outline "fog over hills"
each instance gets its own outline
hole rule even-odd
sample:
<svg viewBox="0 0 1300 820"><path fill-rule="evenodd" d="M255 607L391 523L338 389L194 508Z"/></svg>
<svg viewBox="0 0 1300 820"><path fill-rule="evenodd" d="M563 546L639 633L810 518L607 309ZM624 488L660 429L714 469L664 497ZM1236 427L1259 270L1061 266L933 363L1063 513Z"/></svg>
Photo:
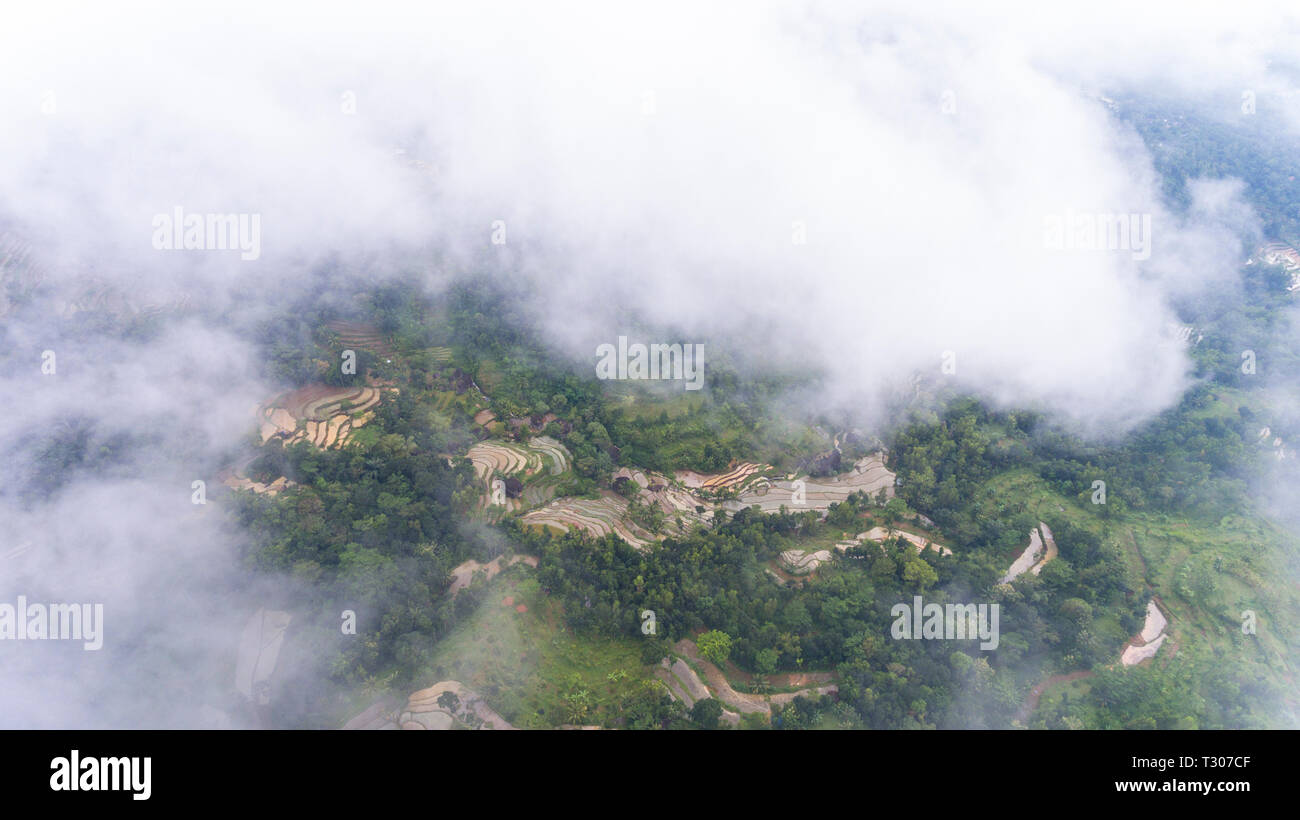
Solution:
<svg viewBox="0 0 1300 820"><path fill-rule="evenodd" d="M1176 305L1240 290L1239 266L1266 238L1240 179L1193 179L1186 208L1168 203L1148 145L1107 106L1115 94L1179 99L1229 123L1243 115L1244 91L1279 136L1300 134L1294 43L1300 29L1290 4L1096 3L1072 12L1030 5L875 3L658 3L634 14L574 3L230 4L177 18L168 4L22 4L0 31L0 390L10 398L0 440L8 475L0 492L0 600L101 601L105 609L105 649L0 641L0 727L253 725L231 693L236 642L250 611L279 605L294 582L251 575L232 557L242 535L218 505L191 505L192 481L212 479L254 427L249 411L279 387L263 379L250 334L312 295L346 305L355 290L321 290L348 272L370 282L415 271L434 293L459 275L491 276L527 294L531 315L557 353L586 366L598 345L647 327L741 362L807 368L823 376L817 401L883 424L887 398L918 373L976 393L997 407L1033 407L1086 436L1113 439L1174 404L1195 381ZM257 250L159 250L157 216L183 213L257 215ZM1052 246L1051 220L1106 214L1139 216L1127 247L1096 250ZM40 484L50 434L79 454L64 484Z"/></svg>

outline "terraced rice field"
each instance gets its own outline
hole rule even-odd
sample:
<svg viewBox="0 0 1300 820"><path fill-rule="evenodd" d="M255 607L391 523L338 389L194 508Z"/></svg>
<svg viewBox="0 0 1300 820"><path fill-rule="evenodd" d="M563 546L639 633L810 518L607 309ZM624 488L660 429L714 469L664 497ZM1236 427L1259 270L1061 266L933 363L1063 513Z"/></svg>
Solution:
<svg viewBox="0 0 1300 820"><path fill-rule="evenodd" d="M1006 585L1025 572L1033 568L1040 571L1042 564L1046 563L1046 557L1040 564L1039 555L1043 550L1044 544L1037 527L1030 531L1030 544L1015 560L999 582ZM1046 527L1040 523L1040 527Z"/></svg>
<svg viewBox="0 0 1300 820"><path fill-rule="evenodd" d="M769 465L746 462L742 462L732 467L728 472L716 474L702 474L691 471L679 471L675 474L677 479L689 488L696 489L706 492L718 492L741 486L750 479L770 469Z"/></svg>
<svg viewBox="0 0 1300 820"><path fill-rule="evenodd" d="M525 447L512 443L496 441L485 441L472 446L466 456L473 464L478 479L485 481L497 472L507 476L519 473L527 475L541 470L541 454L529 454Z"/></svg>
<svg viewBox="0 0 1300 820"><path fill-rule="evenodd" d="M665 513L667 525L680 535L682 529L676 528L676 519L681 517L684 529L689 529L691 525L701 525L708 526L711 522L705 517L711 510L713 505L705 502L688 492L679 488L666 484L656 491L644 490L641 494L641 500L645 503L655 504ZM696 507L704 507L704 513L697 511Z"/></svg>
<svg viewBox="0 0 1300 820"><path fill-rule="evenodd" d="M695 524L709 525L705 515L714 508L714 504L674 484L668 477L662 474L624 466L613 474L614 481L624 478L637 484L640 488L639 501L644 504L658 507L664 513L666 526L675 534L680 534ZM683 526L678 527L676 523L680 517ZM703 508L704 512L697 511L697 507Z"/></svg>
<svg viewBox="0 0 1300 820"><path fill-rule="evenodd" d="M1169 623L1154 599L1148 603L1147 613L1143 628L1140 633L1132 638L1122 651L1120 663L1124 666L1132 666L1155 656L1166 638L1165 629Z"/></svg>
<svg viewBox="0 0 1300 820"><path fill-rule="evenodd" d="M474 465L476 473L482 481L495 474L531 476L545 473L556 477L569 470L570 458L567 449L557 441L545 436L540 436L531 440L527 445L493 440L481 442L471 447L466 456Z"/></svg>
<svg viewBox="0 0 1300 820"><path fill-rule="evenodd" d="M916 546L918 554L928 548L944 555L951 555L953 550L924 536L901 530L893 530L892 534L884 527L877 526L868 531L858 534L854 540L841 542L835 546L842 552L853 546L858 546L867 541L882 542L891 537L901 537Z"/></svg>
<svg viewBox="0 0 1300 820"><path fill-rule="evenodd" d="M223 478L223 484L231 489L244 490L250 490L259 494L267 494L273 496L296 484L282 476L267 484L256 482L244 476L230 475Z"/></svg>
<svg viewBox="0 0 1300 820"><path fill-rule="evenodd" d="M570 461L570 455L565 447L559 442L548 436L538 436L531 439L529 443L529 447L540 452L550 461L549 469L551 475L556 476L561 475L569 469Z"/></svg>
<svg viewBox="0 0 1300 820"><path fill-rule="evenodd" d="M681 701L689 708L693 706L695 702L712 697L707 687L691 667L679 658L674 658L670 664L670 658L664 658L660 664L662 671L658 676L668 687L675 698Z"/></svg>
<svg viewBox="0 0 1300 820"><path fill-rule="evenodd" d="M404 707L398 710L385 709L382 704L375 704L346 723L342 728L346 730L449 730L459 727L486 730L510 730L514 727L486 704L480 694L457 681L441 681L433 686L411 694ZM455 705L443 705L442 699L447 692L455 695Z"/></svg>
<svg viewBox="0 0 1300 820"><path fill-rule="evenodd" d="M468 587L472 581L475 573L481 571L485 572L486 580L490 580L504 569L519 563L524 563L535 568L538 564L538 560L535 556L523 555L515 555L508 560L498 557L487 563L483 564L471 559L459 565L452 570L453 579L448 591L453 597L463 589Z"/></svg>
<svg viewBox="0 0 1300 820"><path fill-rule="evenodd" d="M472 393L458 394L451 390L434 392L432 406L437 413L449 417L455 413L462 412L472 416L481 411L482 401L476 398Z"/></svg>
<svg viewBox="0 0 1300 820"><path fill-rule="evenodd" d="M478 506L490 520L496 520L506 513L540 505L553 498L561 477L569 470L571 458L566 448L559 442L547 436L537 436L526 445L510 442L492 440L481 442L471 447L466 456L472 463L477 477L482 484L484 493ZM504 505L492 503L493 480L499 477L516 477L525 483L521 497L505 499Z"/></svg>
<svg viewBox="0 0 1300 820"><path fill-rule="evenodd" d="M664 658L656 672L656 678L660 680L668 690L671 697L681 702L689 709L698 701L711 698L712 694L696 672L686 662L679 658L672 659ZM740 713L724 708L721 719L735 728L740 722Z"/></svg>
<svg viewBox="0 0 1300 820"><path fill-rule="evenodd" d="M655 540L655 536L642 529L626 518L628 504L623 498L612 492L604 491L598 499L566 498L551 502L548 506L526 513L521 519L523 523L549 528L562 529L579 529L598 537L613 533L637 549L646 546Z"/></svg>
<svg viewBox="0 0 1300 820"><path fill-rule="evenodd" d="M282 437L287 444L305 441L322 448L335 448L344 446L353 430L365 425L373 416L370 412L381 400L381 390L371 387L336 387L325 385L310 385L279 396L259 410L261 421L261 436L263 443L276 436Z"/></svg>
<svg viewBox="0 0 1300 820"><path fill-rule="evenodd" d="M792 575L807 575L813 573L822 564L831 560L832 556L831 552L827 550L808 551L793 549L781 552L780 558L783 568Z"/></svg>
<svg viewBox="0 0 1300 820"><path fill-rule="evenodd" d="M756 481L743 491L737 499L725 502L722 507L733 512L756 505L764 512L776 512L783 506L792 511L812 510L826 511L832 503L844 502L853 492L864 492L874 497L883 488L887 497L894 497L895 474L888 470L880 454L874 454L857 461L852 470L826 479L801 478L796 480ZM802 503L795 503L796 493L802 490Z"/></svg>
<svg viewBox="0 0 1300 820"><path fill-rule="evenodd" d="M444 365L451 361L453 354L452 348L447 347L433 347L425 349L434 362L440 365Z"/></svg>
<svg viewBox="0 0 1300 820"><path fill-rule="evenodd" d="M554 498L559 482L545 477L526 484L522 494L523 506L530 508L541 506Z"/></svg>
<svg viewBox="0 0 1300 820"><path fill-rule="evenodd" d="M616 481L621 478L626 478L634 482L643 489L648 488L652 482L645 472L638 469L623 467L618 470L613 474L612 479Z"/></svg>
<svg viewBox="0 0 1300 820"><path fill-rule="evenodd" d="M395 354L387 337L374 326L369 324L339 320L326 322L326 327L338 337L340 341L345 347L362 349L370 351L384 358L390 358Z"/></svg>
<svg viewBox="0 0 1300 820"><path fill-rule="evenodd" d="M273 496L291 487L297 486L295 482L281 476L268 483L257 482L247 476L248 468L257 460L259 454L255 452L246 456L239 462L218 472L217 479L224 485L233 490L249 490L259 494L267 494Z"/></svg>
<svg viewBox="0 0 1300 820"><path fill-rule="evenodd" d="M803 481L804 505L792 504L795 482L772 482L762 475L769 466L750 462L736 465L726 473L708 476L680 470L673 479L629 466L615 472L613 478L634 481L640 489L639 502L656 506L665 514L665 534L678 534L694 525L709 525L708 514L717 506L696 493L747 485L739 499L721 505L732 512L756 504L765 512L774 512L784 505L789 509L810 509L824 511L832 503L843 501L853 492L863 491L873 494L884 488L888 496L893 494L894 474L887 470L880 454L861 459L850 472L815 482ZM522 521L552 530L581 529L599 537L612 532L638 548L658 539L633 523L626 516L627 502L616 493L604 492L599 500L564 498L524 514ZM479 477L485 481L497 471L505 475L521 471L530 476L539 468L522 446L497 442L485 442L470 449ZM809 566L798 564L792 574L805 574L833 555L827 550ZM922 542L917 549L930 546L951 555L950 550L913 535ZM545 499L540 495L531 498L527 488L523 499L531 505ZM550 440L541 436L533 441L534 448ZM841 549L857 544L849 541Z"/></svg>

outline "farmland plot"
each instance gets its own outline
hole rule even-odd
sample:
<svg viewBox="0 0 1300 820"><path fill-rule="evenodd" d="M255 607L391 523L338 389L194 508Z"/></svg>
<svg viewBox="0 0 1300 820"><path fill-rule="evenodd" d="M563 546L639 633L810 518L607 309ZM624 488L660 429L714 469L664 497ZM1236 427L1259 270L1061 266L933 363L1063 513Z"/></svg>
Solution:
<svg viewBox="0 0 1300 820"><path fill-rule="evenodd" d="M854 492L864 492L873 497L883 489L887 497L893 497L895 474L888 470L880 454L874 454L857 461L852 470L825 479L806 477L793 480L756 481L743 491L737 499L724 502L723 507L732 512L756 505L764 512L776 512L783 506L792 511L810 510L825 511L831 504L845 501Z"/></svg>
<svg viewBox="0 0 1300 820"><path fill-rule="evenodd" d="M598 537L613 533L634 547L641 548L656 540L655 536L627 519L628 502L614 493L606 491L597 499L565 498L554 501L547 506L527 513L521 519L524 523L561 530L579 529Z"/></svg>
<svg viewBox="0 0 1300 820"><path fill-rule="evenodd" d="M304 441L321 448L340 448L345 445L354 430L363 426L373 417L372 409L382 400L382 391L374 387L337 387L315 383L281 395L259 409L261 439L263 443L278 436L288 444Z"/></svg>
<svg viewBox="0 0 1300 820"><path fill-rule="evenodd" d="M544 504L552 498L564 475L569 471L571 456L560 442L545 436L537 436L526 445L495 440L480 442L471 447L466 456L473 465L477 479L481 482L483 493L478 506L495 520L501 514ZM495 479L516 479L522 483L522 492L509 494L504 498L493 498L493 483Z"/></svg>

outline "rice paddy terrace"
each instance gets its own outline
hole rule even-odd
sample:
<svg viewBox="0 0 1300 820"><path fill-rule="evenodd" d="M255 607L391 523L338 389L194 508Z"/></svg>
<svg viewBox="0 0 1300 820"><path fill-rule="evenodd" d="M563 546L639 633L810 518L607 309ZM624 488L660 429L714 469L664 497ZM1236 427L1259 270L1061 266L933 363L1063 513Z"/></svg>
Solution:
<svg viewBox="0 0 1300 820"><path fill-rule="evenodd" d="M411 694L404 707L397 709L386 708L382 702L373 705L346 723L342 728L346 730L450 730L454 729L509 730L515 728L489 706L479 693L456 680L447 680Z"/></svg>
<svg viewBox="0 0 1300 820"><path fill-rule="evenodd" d="M802 486L796 486L796 480L773 481L766 476L771 466L746 461L733 465L725 472L712 475L680 470L672 477L625 466L612 475L616 485L624 481L634 482L640 490L631 497L638 503L662 512L663 527L654 534L632 520L629 501L621 494L603 490L597 498L557 498L543 508L531 510L522 516L522 522L556 531L578 528L598 537L613 533L639 549L665 537L682 534L697 526L710 526L712 514L719 508L734 512L755 505L768 514L784 508L795 511L804 509L822 512L856 492L893 494L894 474L885 467L879 454L859 460L852 471L826 479L802 479ZM527 471L517 445L486 443L474 446L482 459L495 448L515 448L513 455L501 452L490 468L484 463L480 476L492 469L503 475ZM787 564L794 567L793 574L807 574L832 556L828 553L822 556L790 555ZM951 551L919 535L898 533L918 544L918 550L931 546L950 555ZM720 503L715 500L717 494L738 491L739 496ZM523 509L531 502L525 489L522 503L513 504L510 509ZM802 494L798 504L794 496L797 491Z"/></svg>
<svg viewBox="0 0 1300 820"><path fill-rule="evenodd" d="M713 514L720 509L732 512L752 506L769 513L782 509L823 511L857 492L894 494L894 474L886 468L881 452L859 460L849 471L826 478L776 476L771 465L752 461L733 462L725 471L709 474L684 469L669 476L627 465L612 475L618 492L605 489L585 497L559 495L574 478L572 456L562 443L547 435L524 435L538 432L536 419L498 420L473 380L456 371L456 391L435 391L437 413L450 414L454 403L491 437L470 446L463 457L472 464L479 492L474 514L490 524L518 514L522 524L556 532L578 529L596 537L614 535L641 549L663 538L682 535L696 527L711 527ZM257 409L262 443L278 438L286 444L305 442L324 449L340 449L370 420L386 389L397 390L384 383L347 387L312 384L281 394ZM397 355L394 341L371 323L333 319L324 325L333 343L374 353L390 364ZM807 555L790 553L785 562L796 575L810 573L835 554L825 550ZM286 483L262 486L235 470L228 485L273 494L286 488ZM424 350L441 363L450 363L453 354L449 347ZM542 426L557 417L550 415L541 419Z"/></svg>
<svg viewBox="0 0 1300 820"><path fill-rule="evenodd" d="M367 350L385 358L391 358L395 352L389 339L373 325L363 323L335 320L326 323L326 328L337 337L340 343L348 348L357 348Z"/></svg>
<svg viewBox="0 0 1300 820"><path fill-rule="evenodd" d="M811 551L792 549L781 552L780 558L783 569L792 575L804 575L813 573L821 564L832 560L832 553L828 550L819 550Z"/></svg>
<svg viewBox="0 0 1300 820"><path fill-rule="evenodd" d="M370 412L381 400L382 389L368 386L356 387L338 387L320 384L306 386L280 395L259 409L261 424L260 432L263 443L278 436L287 444L305 441L321 448L341 448L356 429L365 425L374 415Z"/></svg>
<svg viewBox="0 0 1300 820"><path fill-rule="evenodd" d="M497 473L507 476L516 474L531 475L546 472L552 475L560 475L568 469L569 456L565 447L552 439L541 437L525 445L496 440L484 441L472 446L466 456L474 465L476 473L483 480Z"/></svg>
<svg viewBox="0 0 1300 820"><path fill-rule="evenodd" d="M614 482L633 482L638 489L635 498L638 503L662 512L664 525L660 533L652 533L632 520L630 513L631 504L624 496L614 492L604 491L596 498L562 498L541 509L533 511L522 517L525 523L556 531L578 528L598 537L613 533L638 548L666 536L684 534L691 526L707 524L704 513L714 505L680 487L673 485L667 477L652 472L623 467L613 475Z"/></svg>
<svg viewBox="0 0 1300 820"><path fill-rule="evenodd" d="M242 490L249 490L255 493L273 495L297 485L282 475L267 483L258 482L248 476L247 472L252 463L258 458L258 453L252 453L236 465L219 472L217 477L219 481L231 489Z"/></svg>
<svg viewBox="0 0 1300 820"><path fill-rule="evenodd" d="M867 543L878 544L882 552L886 552L884 542L892 538L900 538L912 544L919 554L927 549L943 555L952 555L951 549L924 535L904 530L875 526L869 530L859 533L852 538L846 538L835 543L835 551L841 554ZM813 575L820 566L833 560L836 554L829 549L803 549L793 548L780 553L778 567L790 576L799 577ZM780 576L773 573L780 580Z"/></svg>
<svg viewBox="0 0 1300 820"><path fill-rule="evenodd" d="M282 476L268 483L257 482L243 475L231 475L222 479L224 484L231 489L251 490L256 493L265 493L273 496L295 484Z"/></svg>
<svg viewBox="0 0 1300 820"><path fill-rule="evenodd" d="M610 491L602 491L596 499L578 498L565 498L554 501L544 508L527 513L521 519L524 523L560 531L576 528L598 537L613 533L634 547L642 548L657 540L657 536L636 525L628 517L629 504L624 498Z"/></svg>
<svg viewBox="0 0 1300 820"><path fill-rule="evenodd" d="M315 383L281 394L254 411L260 422L259 434L263 445L276 437L287 445L303 441L324 449L341 449L356 431L373 417L373 409L382 400L382 389L374 387L337 387ZM273 495L295 485L284 476L267 483L262 483L249 478L246 471L258 454L252 454L236 465L221 472L218 478L229 488Z"/></svg>
<svg viewBox="0 0 1300 820"><path fill-rule="evenodd" d="M1167 637L1166 628L1169 622L1158 605L1158 598L1154 598L1148 603L1146 616L1142 630L1127 643L1121 653L1121 665L1126 666L1136 665L1155 656Z"/></svg>
<svg viewBox="0 0 1300 820"><path fill-rule="evenodd" d="M732 512L756 505L764 512L777 512L783 506L792 511L811 510L822 512L828 510L831 504L844 502L852 493L861 492L874 496L883 490L887 499L894 496L895 474L885 466L883 455L876 453L858 460L850 471L827 478L814 478L810 477L772 481L761 477L747 484L735 499L724 502L721 507Z"/></svg>
<svg viewBox="0 0 1300 820"><path fill-rule="evenodd" d="M693 525L705 525L709 523L706 515L712 513L713 505L701 503L701 499L685 490L670 484L652 484L647 487L643 487L640 496L640 501L659 508L665 515L667 526L675 532L679 532Z"/></svg>
<svg viewBox="0 0 1300 820"><path fill-rule="evenodd" d="M1030 533L1030 544L1013 563L999 583L1008 584L1027 570L1035 575L1040 574L1044 566L1058 554L1058 549L1050 530L1045 523L1040 522L1039 527L1032 529Z"/></svg>
<svg viewBox="0 0 1300 820"><path fill-rule="evenodd" d="M900 529L888 529L884 527L876 526L869 530L858 534L853 540L841 542L836 545L842 553L851 547L859 546L868 541L882 543L889 538L901 538L911 543L917 550L918 554L928 549L943 555L952 555L952 550L948 547L923 535Z"/></svg>
<svg viewBox="0 0 1300 820"><path fill-rule="evenodd" d="M516 564L522 563L534 568L538 567L538 558L528 555L516 555L506 559L500 556L484 564L472 559L464 562L453 569L451 573L453 579L448 591L453 597L460 592L469 587L474 580L476 575L481 573L484 580L489 581L504 570Z"/></svg>
<svg viewBox="0 0 1300 820"><path fill-rule="evenodd" d="M743 461L725 473L713 474L702 474L691 471L678 471L675 476L686 487L709 493L714 493L738 489L749 483L751 479L760 475L771 468L767 465Z"/></svg>
<svg viewBox="0 0 1300 820"><path fill-rule="evenodd" d="M369 351L377 356L386 363L391 363L400 359L400 355L391 337L372 324L361 322L342 320L332 320L325 323L326 330L333 335L344 349L357 349ZM435 364L444 365L451 361L453 353L449 347L429 347L422 350Z"/></svg>
<svg viewBox="0 0 1300 820"><path fill-rule="evenodd" d="M483 492L477 508L490 520L497 520L506 513L524 510L543 504L552 498L570 470L572 457L561 443L547 436L537 436L525 444L495 439L479 442L471 447L465 457L472 463ZM500 488L493 485L498 481L503 482Z"/></svg>

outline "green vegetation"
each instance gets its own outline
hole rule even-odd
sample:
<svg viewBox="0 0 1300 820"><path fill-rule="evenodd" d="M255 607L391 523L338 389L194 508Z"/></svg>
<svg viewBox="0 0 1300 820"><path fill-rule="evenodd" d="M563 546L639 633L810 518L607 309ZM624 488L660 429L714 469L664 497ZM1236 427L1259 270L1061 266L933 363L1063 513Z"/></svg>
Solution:
<svg viewBox="0 0 1300 820"><path fill-rule="evenodd" d="M425 678L432 680L458 680L481 694L507 720L518 728L549 728L563 724L654 729L685 718L679 705L675 710L662 685L652 677L649 666L642 660L642 646L632 637L602 638L578 637L565 627L558 604L541 593L538 584L521 569L501 577L481 592L482 602L472 616L441 641L427 663ZM515 608L521 604L527 609L522 614Z"/></svg>
<svg viewBox="0 0 1300 820"><path fill-rule="evenodd" d="M833 671L838 697L800 698L773 715L772 728L918 727L1175 728L1278 725L1296 708L1286 696L1300 645L1296 542L1262 513L1257 489L1279 475L1268 438L1295 442L1300 425L1263 390L1300 367L1286 328L1292 298L1279 271L1254 264L1242 268L1241 288L1183 300L1179 313L1196 331L1191 353L1197 381L1179 403L1121 438L1082 437L1031 408L993 410L971 397L948 395L881 432L898 479L897 499L855 495L825 513L717 513L712 527L680 531L625 481L629 521L666 539L637 550L617 538L521 524L517 515L561 495L596 497L618 469L723 471L739 460L770 463L787 473L829 448L827 429L852 427L780 412L781 397L816 384L816 374L742 373L722 355L711 355L707 389L692 394L597 381L592 370L558 359L529 328L526 297L478 279L431 300L410 283L379 288L361 309L370 330L348 332L385 353L366 352L358 379L383 379L397 387L342 451L267 443L254 466L260 481L284 475L297 484L275 497L240 493L236 512L254 538L247 562L303 580L300 609L336 614L342 601L361 612L364 640L344 641L322 625L305 642L324 659L337 690L284 719L287 725L323 724L354 704L356 691L398 693L450 676L480 691L508 720L524 726L714 727L722 710L710 699L683 710L651 676L672 641L692 636L704 658L757 679L736 684L754 692L780 672ZM1001 607L1001 643L994 653L954 642L891 640L891 606L923 593L930 602L994 602ZM306 308L262 337L269 374L291 386L349 378L337 370L342 335L320 329L338 316ZM460 456L481 439L527 460L530 440L542 433L561 443L570 457L561 473L532 469L513 472L517 512L482 509L483 486ZM1234 135L1209 129L1190 163L1162 153L1157 163L1182 163L1169 188L1174 207L1186 207L1190 172L1272 172L1216 162ZM514 569L490 585L448 594L449 570L468 558L488 560L507 550L537 555L537 570ZM1155 596L1170 617L1167 644L1152 662L1125 669L1117 661ZM75 426L52 435L43 452L47 485L82 460L113 461L112 449L88 453ZM1050 527L1060 554L1007 587L998 583L1040 521ZM838 551L835 545L873 526L931 536L954 549L947 557L894 538ZM837 557L800 580L774 573L781 551L828 549ZM1275 186L1251 191L1279 237L1296 235L1274 200L1295 198ZM1130 113L1138 129L1165 128L1160 112ZM1033 712L1029 692L1050 676L1075 676L1046 689ZM867 443L857 434L840 438L846 459ZM1259 377L1241 371L1244 348L1258 356ZM644 610L656 612L658 636L641 634ZM1254 635L1241 631L1247 610L1258 618ZM499 603L507 595L528 607L524 614Z"/></svg>

